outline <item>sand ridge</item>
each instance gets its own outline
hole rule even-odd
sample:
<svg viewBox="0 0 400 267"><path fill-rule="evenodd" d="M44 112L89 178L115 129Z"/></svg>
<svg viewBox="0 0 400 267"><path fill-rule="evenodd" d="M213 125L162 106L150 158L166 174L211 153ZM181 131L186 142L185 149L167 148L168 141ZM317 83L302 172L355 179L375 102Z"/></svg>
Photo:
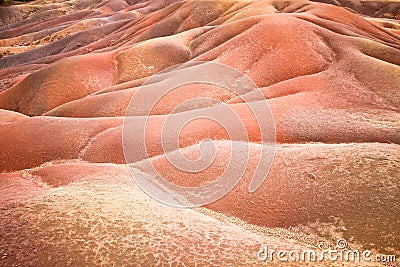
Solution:
<svg viewBox="0 0 400 267"><path fill-rule="evenodd" d="M351 248L370 249L376 253L399 254L400 218L399 194L400 140L400 66L399 3L387 1L284 1L210 0L204 1L72 0L66 1L39 0L0 8L0 234L0 265L135 265L235 266L264 265L256 259L261 243L286 249L316 248L321 241L334 244L337 239L345 237ZM233 142L249 149L249 154L238 155L248 161L243 177L229 194L201 209L177 209L160 204L140 190L126 169L123 142L123 130L127 119L139 128L146 121L146 133L132 131L133 140L144 141L148 153L136 152L129 163L135 176L157 177L149 164L170 181L183 186L199 186L216 179L228 166ZM148 115L146 103L151 103L168 83L180 75L179 68L155 75L179 63L190 73L192 64L200 61L223 64L248 76L258 87L240 93L212 84L184 84L162 96ZM260 159L260 150L267 145L261 135L260 126L253 111L262 114L267 102L275 123L276 141L275 157L268 176L256 192L248 193L249 184ZM178 122L185 118L223 113L226 106L242 121L247 137L232 139L224 127L206 118L191 121L182 128L177 140L172 132L163 133L166 120ZM170 164L167 155L181 152L189 159L199 158L199 143L205 139L214 140L216 149L216 160L203 172L185 172ZM124 118L132 96L142 97L130 118ZM179 150L167 151L163 149L161 135L168 144L177 141ZM342 263L322 262L320 266L341 266ZM191 103L196 98L207 99Z"/></svg>

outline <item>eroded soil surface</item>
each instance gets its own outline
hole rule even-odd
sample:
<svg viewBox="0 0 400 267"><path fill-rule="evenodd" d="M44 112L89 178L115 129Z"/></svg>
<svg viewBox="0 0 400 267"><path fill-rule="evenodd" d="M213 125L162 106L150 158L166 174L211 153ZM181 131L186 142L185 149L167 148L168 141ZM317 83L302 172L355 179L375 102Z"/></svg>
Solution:
<svg viewBox="0 0 400 267"><path fill-rule="evenodd" d="M95 265L152 266L242 266L265 265L256 258L261 245L288 250L318 249L320 243L335 245L336 240L344 238L351 249L370 249L376 254L400 255L400 3L395 1L217 0L198 1L154 0L38 0L0 8L0 266L91 266ZM201 208L179 209L161 204L143 192L135 183L133 177L155 177L154 169L166 179L181 186L198 187L215 180L229 167L233 144L243 151L238 157L247 167L233 166L234 172L243 174L236 187L222 198ZM213 84L185 84L165 94L163 89L169 80L178 79L179 72L171 71L151 82L156 73L184 62L184 71L197 75L192 62L212 62L231 67L250 78L259 89L249 88L239 93ZM129 159L131 174L127 168L124 155L123 128L128 106L133 96L140 97L129 118L134 125L146 122L146 133L131 131L132 139L145 144L148 153L133 153ZM199 172L187 172L171 164L169 156L181 152L185 159L200 160L201 140L214 140L215 159L207 169ZM255 192L249 193L248 188L262 158L262 150L274 144L275 152L268 176ZM205 116L223 114L223 107L228 107L241 121L247 137L227 135L227 127L238 133L241 128L232 122L222 126ZM275 127L276 141L271 143L264 140L256 114L263 114L266 103L269 107ZM178 136L165 129L165 122L183 120L189 116L200 118L184 125ZM356 263L326 261L315 263L301 262L302 266L360 266ZM177 143L180 150L165 151L162 142ZM145 107L161 94L150 113ZM377 262L362 262L363 266L378 266ZM198 98L207 98L207 101L189 102ZM298 262L289 262L288 266L299 266ZM279 260L268 265L281 266Z"/></svg>

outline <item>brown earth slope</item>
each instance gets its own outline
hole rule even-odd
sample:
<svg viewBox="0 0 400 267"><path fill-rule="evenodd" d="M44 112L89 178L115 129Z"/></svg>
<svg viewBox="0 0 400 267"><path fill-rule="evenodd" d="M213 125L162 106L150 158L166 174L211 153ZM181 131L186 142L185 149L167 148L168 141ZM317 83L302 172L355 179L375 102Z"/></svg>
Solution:
<svg viewBox="0 0 400 267"><path fill-rule="evenodd" d="M97 265L151 266L172 264L237 266L262 264L256 257L262 243L286 250L316 248L319 242L334 244L338 238L346 238L350 248L370 249L375 253L400 254L400 40L399 3L392 1L210 0L197 1L151 0L120 0L38 1L0 8L0 236L0 266ZM127 171L123 143L124 124L128 121L136 126L130 136L135 153L129 159L133 177L156 177L149 163L164 177L177 184L195 187L217 179L229 165L232 143L250 149L239 156L248 161L243 177L231 192L219 200L199 209L177 209L160 204L141 191ZM171 81L177 80L184 73L197 74L194 62L212 62L231 67L250 78L259 89L249 88L239 93L213 84L184 84L163 95L149 113L147 108ZM248 188L259 162L261 149L272 145L264 140L256 114L265 114L265 103L269 107L275 127L276 139L275 156L268 176L256 192L249 193ZM199 159L199 143L205 139L215 141L216 157L213 163L202 172L186 172L172 165L168 156L181 152L188 159ZM240 127L232 122L222 125L204 117L224 114L226 106L241 120L247 136L229 136L227 128L240 133ZM184 125L177 136L164 128L167 122L177 123L190 117L200 117ZM184 62L183 70L170 70L152 80L158 72ZM128 120L125 116L132 97L139 99ZM357 264L325 261L320 266L352 266ZM162 142L169 144L176 142L181 150L165 149ZM144 143L147 153L136 152L135 144ZM146 134L138 131L146 121ZM377 266L378 262L362 263Z"/></svg>

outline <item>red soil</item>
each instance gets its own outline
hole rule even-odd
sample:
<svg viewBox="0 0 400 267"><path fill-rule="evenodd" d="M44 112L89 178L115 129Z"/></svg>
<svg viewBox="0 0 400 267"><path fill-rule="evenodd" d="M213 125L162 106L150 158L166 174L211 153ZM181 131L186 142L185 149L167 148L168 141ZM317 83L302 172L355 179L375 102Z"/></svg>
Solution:
<svg viewBox="0 0 400 267"><path fill-rule="evenodd" d="M252 1L233 0L190 1L130 0L38 1L0 8L0 178L0 237L0 252L6 251L5 263L49 265L61 258L72 265L99 265L96 255L103 255L105 264L135 260L144 266L176 261L234 265L242 257L242 263L255 264L258 242L282 243L282 247L299 247L301 243L315 246L322 239L334 242L337 237L345 237L353 245L389 253L399 252L400 207L398 203L400 155L400 28L398 3L325 0L333 5L304 1ZM249 163L237 187L221 199L205 207L232 218L238 218L254 227L278 227L293 240L288 241L261 233L248 232L241 226L219 221L196 211L175 209L161 206L139 190L125 169L115 164L126 164L122 142L124 121L132 126L129 137L134 176L154 175L147 165L150 161L163 176L180 185L197 186L216 179L228 166L231 140L250 146ZM161 71L182 63L190 75L190 64L200 61L214 62L226 65L248 76L260 89L249 88L239 93L212 84L184 84L163 95L149 112L147 107L180 73L176 69L152 78ZM256 192L250 194L247 189L266 141L261 138L260 125L253 113L264 114L267 102L275 124L277 148L269 176ZM216 140L217 154L215 162L203 172L193 173L178 170L168 163L166 155L179 147L187 158L195 159L199 156L198 143L206 138ZM227 115L223 103L243 122L247 137L229 136L226 129L210 119L200 118L185 125L177 136L164 125L168 120L174 124L191 117L214 116L223 120ZM91 236L90 220L101 216L102 208L105 212L99 236L114 241L122 236L117 227L129 225L127 232L133 239L124 243L136 252L119 254L122 242L110 245L113 256L105 256L100 248L95 248L100 239ZM175 243L179 240L198 251L199 258L193 259L194 252L165 246L159 255L153 245L152 230L144 226L132 227L134 221L141 220L141 213L156 231L166 233L160 237ZM69 238L75 241L77 250L62 254ZM124 119L133 96L140 98L138 103ZM163 150L161 135L167 144L178 143L174 149ZM228 121L227 126L240 134L240 125ZM86 224L73 233L67 225ZM198 222L200 226L191 237L189 228ZM235 253L233 261L226 260L222 253ZM184 227L174 225L174 217L182 219ZM205 233L216 234L211 238L200 238ZM42 239L31 231L37 226ZM144 142L147 154L137 148ZM85 240L90 243L87 247L75 240ZM133 215L122 212L125 204ZM207 262L207 250L215 255ZM53 227L64 229L58 236ZM152 211L142 213L142 205ZM214 224L229 230L217 230Z"/></svg>

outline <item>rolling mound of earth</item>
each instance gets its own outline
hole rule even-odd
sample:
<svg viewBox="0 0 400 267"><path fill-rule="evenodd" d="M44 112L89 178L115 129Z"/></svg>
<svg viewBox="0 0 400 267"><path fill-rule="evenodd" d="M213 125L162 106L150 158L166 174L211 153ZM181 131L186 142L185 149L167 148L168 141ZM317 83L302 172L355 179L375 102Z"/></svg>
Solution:
<svg viewBox="0 0 400 267"><path fill-rule="evenodd" d="M321 244L334 248L337 240L346 239L349 249L370 250L375 254L400 255L400 1L217 0L37 0L0 6L0 266L250 266L266 266L257 256L262 245L277 250L321 250ZM194 209L179 209L158 202L148 195L135 183L136 179L156 180L158 174L177 185L196 188L217 180L229 168L242 177L229 193L216 201ZM196 64L208 62L229 67L251 79L256 88L245 88L239 92L211 83L185 83L166 93L164 88L184 75L197 76ZM210 143L215 151L214 161L202 171L186 171L171 163L171 156L184 155L181 159L203 165L202 151ZM275 147L268 175L254 192L249 192L249 187L265 156L263 150L270 147ZM264 114L266 103L272 116L275 136L271 142L264 140L258 114ZM287 266L361 266L359 262L325 261L318 262L287 262ZM227 108L242 122L241 127L229 119L222 126L207 116L224 117ZM127 165L124 127L128 120L133 126L128 146L131 151ZM238 162L246 162L245 169L230 165L234 146L239 150ZM398 266L400 262L384 263L362 261L362 266ZM193 117L176 132L167 128L168 123L179 123ZM243 128L247 136L229 134L228 128L238 134ZM176 149L165 149L165 144L176 144ZM277 259L267 265L282 266ZM146 148L146 154L139 150L140 143ZM133 97L139 104L130 106ZM144 123L146 132L139 131Z"/></svg>

